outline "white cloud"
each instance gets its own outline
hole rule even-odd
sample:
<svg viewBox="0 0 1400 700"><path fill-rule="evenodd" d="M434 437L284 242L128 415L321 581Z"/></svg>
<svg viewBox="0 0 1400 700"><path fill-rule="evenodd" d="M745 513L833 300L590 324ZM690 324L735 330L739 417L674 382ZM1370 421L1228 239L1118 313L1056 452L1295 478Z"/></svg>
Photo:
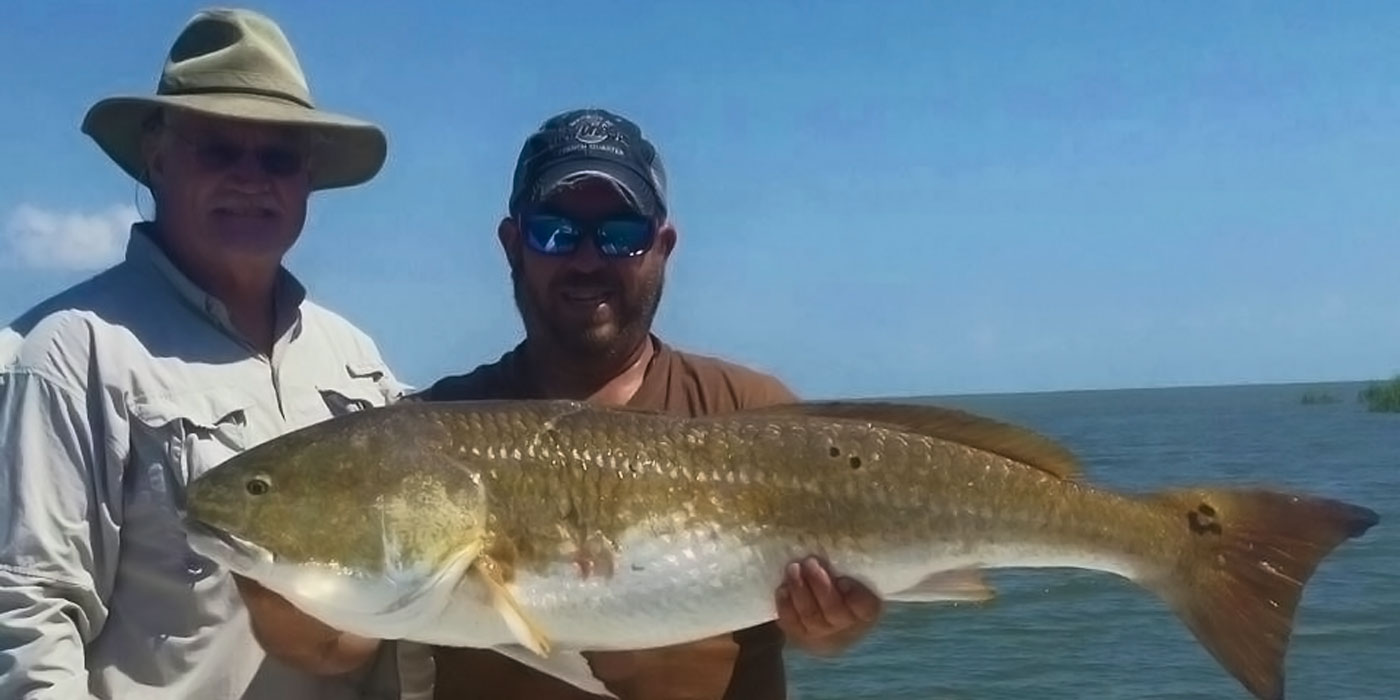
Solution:
<svg viewBox="0 0 1400 700"><path fill-rule="evenodd" d="M133 205L115 205L93 213L50 211L26 204L18 206L9 217L4 230L5 256L26 267L73 270L92 270L106 267L120 260L123 254L130 227L140 216Z"/></svg>

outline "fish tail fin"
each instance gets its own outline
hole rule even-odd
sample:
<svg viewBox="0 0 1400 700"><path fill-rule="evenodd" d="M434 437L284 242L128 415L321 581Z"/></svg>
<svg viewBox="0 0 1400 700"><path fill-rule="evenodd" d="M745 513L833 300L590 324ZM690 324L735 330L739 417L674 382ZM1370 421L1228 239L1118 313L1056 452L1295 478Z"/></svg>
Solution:
<svg viewBox="0 0 1400 700"><path fill-rule="evenodd" d="M1261 490L1203 490L1165 491L1154 498L1177 513L1188 542L1174 568L1149 584L1173 608L1204 647L1258 699L1275 700L1284 698L1284 659L1290 639L1296 608L1306 583L1322 559L1344 541L1360 536L1379 521L1378 513L1365 508L1330 499L1299 496Z"/></svg>

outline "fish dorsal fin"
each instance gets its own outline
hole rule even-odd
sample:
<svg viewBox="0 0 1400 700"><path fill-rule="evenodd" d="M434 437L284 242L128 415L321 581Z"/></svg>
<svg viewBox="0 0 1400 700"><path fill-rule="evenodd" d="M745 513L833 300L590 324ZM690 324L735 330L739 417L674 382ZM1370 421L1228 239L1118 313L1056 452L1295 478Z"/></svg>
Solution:
<svg viewBox="0 0 1400 700"><path fill-rule="evenodd" d="M805 401L746 410L750 415L771 414L861 421L895 427L904 431L959 443L996 454L1067 480L1077 480L1082 474L1077 458L1065 447L1031 430L956 409L928 405L887 402L837 401Z"/></svg>

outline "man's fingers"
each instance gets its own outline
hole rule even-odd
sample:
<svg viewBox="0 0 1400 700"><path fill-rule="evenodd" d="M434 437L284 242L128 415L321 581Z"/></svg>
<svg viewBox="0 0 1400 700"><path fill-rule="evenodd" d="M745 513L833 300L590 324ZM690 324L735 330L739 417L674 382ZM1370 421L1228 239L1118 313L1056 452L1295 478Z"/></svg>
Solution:
<svg viewBox="0 0 1400 700"><path fill-rule="evenodd" d="M802 620L804 624L810 626L816 616L820 616L820 608L803 574L800 564L794 563L787 568L789 581L786 583L789 599L796 613Z"/></svg>
<svg viewBox="0 0 1400 700"><path fill-rule="evenodd" d="M837 589L843 594L845 603L853 615L862 622L870 622L876 620L881 614L883 603L877 595L866 587L853 579L843 577L837 581Z"/></svg>
<svg viewBox="0 0 1400 700"><path fill-rule="evenodd" d="M788 637L799 637L807 635L807 630L793 604L789 589L785 586L779 589L776 596L777 608L777 624Z"/></svg>
<svg viewBox="0 0 1400 700"><path fill-rule="evenodd" d="M812 635L808 628L794 598L793 592L802 588L803 584L800 580L800 576L794 573L795 567L789 567L785 572L785 581L776 591L777 614L777 625L787 637L797 639L804 639Z"/></svg>
<svg viewBox="0 0 1400 700"><path fill-rule="evenodd" d="M855 579L834 576L818 557L809 557L803 560L789 563L784 571L783 581L776 594L778 624L790 638L800 638L812 641L861 627L879 618L883 603L873 592Z"/></svg>
<svg viewBox="0 0 1400 700"><path fill-rule="evenodd" d="M852 613L828 572L816 558L809 558L803 564L803 578L820 613L824 627L844 627L854 622Z"/></svg>

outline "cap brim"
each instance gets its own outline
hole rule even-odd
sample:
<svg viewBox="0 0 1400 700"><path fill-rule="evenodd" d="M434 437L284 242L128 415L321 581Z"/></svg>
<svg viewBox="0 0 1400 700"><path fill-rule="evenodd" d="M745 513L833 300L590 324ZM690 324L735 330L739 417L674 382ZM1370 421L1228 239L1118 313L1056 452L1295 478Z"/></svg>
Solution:
<svg viewBox="0 0 1400 700"><path fill-rule="evenodd" d="M612 161L600 159L579 159L566 162L547 169L542 172L530 199L535 203L546 200L560 189L568 186L579 180L591 177L601 178L613 184L636 213L648 217L657 217L662 213L651 187L644 178L625 166Z"/></svg>
<svg viewBox="0 0 1400 700"><path fill-rule="evenodd" d="M194 94L114 97L101 100L90 108L82 123L82 132L90 136L106 154L134 179L146 184L141 146L143 126L157 109L174 108L214 117L306 129L315 135L311 187L315 190L354 186L372 179L381 169L387 154L386 138L382 130L372 123L335 113L314 109L276 98L242 94Z"/></svg>

